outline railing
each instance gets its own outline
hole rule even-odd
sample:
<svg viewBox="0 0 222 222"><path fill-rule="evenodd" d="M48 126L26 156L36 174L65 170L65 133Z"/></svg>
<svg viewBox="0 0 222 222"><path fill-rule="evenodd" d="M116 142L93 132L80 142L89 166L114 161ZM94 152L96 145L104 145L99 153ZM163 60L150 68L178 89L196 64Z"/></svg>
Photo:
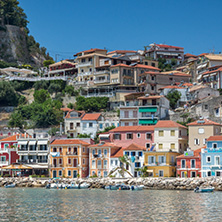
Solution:
<svg viewBox="0 0 222 222"><path fill-rule="evenodd" d="M108 70L105 70L101 71L96 71L95 70L94 75L106 74L109 74L111 72Z"/></svg>
<svg viewBox="0 0 222 222"><path fill-rule="evenodd" d="M71 164L66 164L66 167L78 167L78 165L76 165L69 163Z"/></svg>
<svg viewBox="0 0 222 222"><path fill-rule="evenodd" d="M108 79L104 79L102 80L94 80L95 85L96 84L101 83L106 83L111 81Z"/></svg>
<svg viewBox="0 0 222 222"><path fill-rule="evenodd" d="M92 65L92 61L88 61L90 62L78 63L77 67L81 67L88 66Z"/></svg>
<svg viewBox="0 0 222 222"><path fill-rule="evenodd" d="M94 73L92 72L81 72L83 73L78 73L78 76L83 76L92 75Z"/></svg>
<svg viewBox="0 0 222 222"><path fill-rule="evenodd" d="M146 165L151 166L170 166L168 165L172 166L176 166L176 163L174 162L156 162L152 163L149 163Z"/></svg>
<svg viewBox="0 0 222 222"><path fill-rule="evenodd" d="M66 155L78 155L78 152L66 152Z"/></svg>
<svg viewBox="0 0 222 222"><path fill-rule="evenodd" d="M61 77L9 77L8 80L11 81L17 80L20 81L28 81L33 82L45 80L62 80L66 81L67 79L67 77L63 76L59 76Z"/></svg>
<svg viewBox="0 0 222 222"><path fill-rule="evenodd" d="M120 119L137 119L139 117L134 115L123 116L125 115L120 115Z"/></svg>

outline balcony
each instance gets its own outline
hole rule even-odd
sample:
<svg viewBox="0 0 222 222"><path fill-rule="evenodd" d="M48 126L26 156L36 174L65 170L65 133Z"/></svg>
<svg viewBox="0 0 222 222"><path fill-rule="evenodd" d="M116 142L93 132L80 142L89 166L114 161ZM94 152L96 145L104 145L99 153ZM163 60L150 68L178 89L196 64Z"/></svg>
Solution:
<svg viewBox="0 0 222 222"><path fill-rule="evenodd" d="M88 66L91 66L93 64L92 61L87 61L89 62L79 63L78 62L77 68Z"/></svg>
<svg viewBox="0 0 222 222"><path fill-rule="evenodd" d="M0 166L6 166L10 163L8 161L0 161Z"/></svg>
<svg viewBox="0 0 222 222"><path fill-rule="evenodd" d="M78 152L66 152L66 155L78 155Z"/></svg>
<svg viewBox="0 0 222 222"><path fill-rule="evenodd" d="M103 70L101 71L96 71L95 70L94 75L96 75L109 74L111 72L108 70Z"/></svg>
<svg viewBox="0 0 222 222"><path fill-rule="evenodd" d="M124 116L126 115L120 115L120 119L135 119L139 118L135 115L130 115Z"/></svg>
<svg viewBox="0 0 222 222"><path fill-rule="evenodd" d="M106 78L104 79L95 79L94 82L95 84L104 83L109 83L110 81L111 80Z"/></svg>
<svg viewBox="0 0 222 222"><path fill-rule="evenodd" d="M85 76L92 75L94 73L92 72L81 72L83 73L79 73L78 76Z"/></svg>

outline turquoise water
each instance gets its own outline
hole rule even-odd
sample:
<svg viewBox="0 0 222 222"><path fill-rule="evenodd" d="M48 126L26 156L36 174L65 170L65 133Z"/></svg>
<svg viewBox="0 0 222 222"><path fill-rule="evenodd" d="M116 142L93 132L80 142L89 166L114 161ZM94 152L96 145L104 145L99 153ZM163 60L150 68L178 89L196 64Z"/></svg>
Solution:
<svg viewBox="0 0 222 222"><path fill-rule="evenodd" d="M173 221L222 221L222 192L206 193L195 193L191 191L164 191L154 190L132 191L119 191L97 190L49 190L41 188L15 188L8 189L4 188L0 188L0 221L76 221Z"/></svg>

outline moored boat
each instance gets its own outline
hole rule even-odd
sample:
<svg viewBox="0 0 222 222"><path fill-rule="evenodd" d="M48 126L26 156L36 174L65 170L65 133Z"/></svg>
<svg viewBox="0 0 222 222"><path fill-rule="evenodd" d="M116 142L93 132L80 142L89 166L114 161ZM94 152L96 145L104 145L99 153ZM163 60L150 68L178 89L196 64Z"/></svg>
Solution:
<svg viewBox="0 0 222 222"><path fill-rule="evenodd" d="M5 188L14 188L15 186L15 184L7 184L6 183Z"/></svg>
<svg viewBox="0 0 222 222"><path fill-rule="evenodd" d="M119 187L116 185L109 185L104 187L106 188L104 189L113 190L118 190Z"/></svg>
<svg viewBox="0 0 222 222"><path fill-rule="evenodd" d="M143 190L144 186L145 185L132 185L131 188L132 191Z"/></svg>
<svg viewBox="0 0 222 222"><path fill-rule="evenodd" d="M215 188L213 187L208 187L202 188L196 187L198 188L194 189L194 192L198 193L207 192L213 192Z"/></svg>

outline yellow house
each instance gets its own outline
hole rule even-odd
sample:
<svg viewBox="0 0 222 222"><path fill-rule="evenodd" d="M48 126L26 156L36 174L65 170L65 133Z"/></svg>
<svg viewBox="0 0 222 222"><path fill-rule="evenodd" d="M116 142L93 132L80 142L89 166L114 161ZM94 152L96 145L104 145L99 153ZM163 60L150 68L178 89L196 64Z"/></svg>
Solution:
<svg viewBox="0 0 222 222"><path fill-rule="evenodd" d="M175 152L163 152L149 151L144 153L144 165L148 167L148 171L150 176L157 177L172 177L176 176L176 156L180 155L179 153Z"/></svg>

